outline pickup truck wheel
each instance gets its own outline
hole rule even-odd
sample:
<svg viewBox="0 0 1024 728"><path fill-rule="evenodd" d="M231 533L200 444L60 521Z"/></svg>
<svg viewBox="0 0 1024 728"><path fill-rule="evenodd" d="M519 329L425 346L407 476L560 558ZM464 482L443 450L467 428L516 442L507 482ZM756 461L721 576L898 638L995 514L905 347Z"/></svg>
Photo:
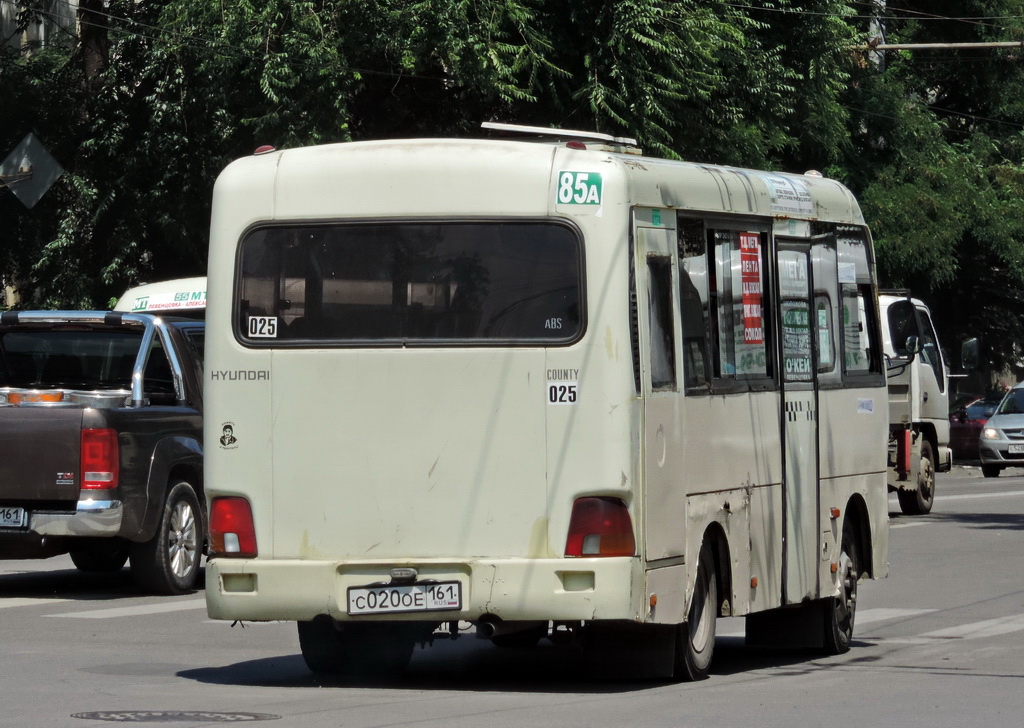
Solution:
<svg viewBox="0 0 1024 728"><path fill-rule="evenodd" d="M912 491L898 490L897 494L901 509L906 515L922 515L930 512L934 501L936 472L935 467L935 460L931 444L926 438L921 444L921 449L918 480L916 489Z"/></svg>
<svg viewBox="0 0 1024 728"><path fill-rule="evenodd" d="M131 544L131 570L136 583L143 587L162 594L181 594L191 591L195 588L199 572L203 533L202 514L196 493L191 484L185 481L175 481L168 490L157 531L149 542Z"/></svg>
<svg viewBox="0 0 1024 728"><path fill-rule="evenodd" d="M121 570L129 559L129 543L119 538L105 538L85 542L70 549L69 554L74 564L78 570L91 573L113 573Z"/></svg>

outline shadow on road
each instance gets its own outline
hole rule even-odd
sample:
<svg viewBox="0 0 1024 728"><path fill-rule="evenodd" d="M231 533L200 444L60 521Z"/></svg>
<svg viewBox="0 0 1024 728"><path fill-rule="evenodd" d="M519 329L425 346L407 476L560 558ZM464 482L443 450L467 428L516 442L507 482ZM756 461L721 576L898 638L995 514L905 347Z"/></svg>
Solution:
<svg viewBox="0 0 1024 728"><path fill-rule="evenodd" d="M468 638L456 642L438 641L432 646L417 650L409 667L402 675L388 678L336 679L310 672L300 654L283 655L222 666L187 670L177 673L178 677L208 684L273 688L354 687L427 691L431 690L489 692L611 694L657 689L668 684L665 680L624 678L620 675L594 673L588 653L573 647L543 645L530 649L501 649L479 640ZM776 677L780 668L793 675L819 671L845 657L823 658L821 651L747 648L742 637L718 637L712 675L732 675L767 670ZM871 648L870 643L855 643L854 652Z"/></svg>
<svg viewBox="0 0 1024 728"><path fill-rule="evenodd" d="M0 600L7 598L31 598L36 599L53 598L88 601L105 601L153 595L135 584L128 568L112 573L85 573L74 568L64 569L52 569L46 570L0 570ZM199 584L204 584L205 569L200 569Z"/></svg>

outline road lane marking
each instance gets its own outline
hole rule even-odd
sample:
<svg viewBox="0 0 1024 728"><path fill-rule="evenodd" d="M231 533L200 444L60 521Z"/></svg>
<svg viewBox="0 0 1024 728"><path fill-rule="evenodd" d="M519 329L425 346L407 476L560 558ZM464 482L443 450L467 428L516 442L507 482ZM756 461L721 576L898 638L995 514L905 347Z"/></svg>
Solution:
<svg viewBox="0 0 1024 728"><path fill-rule="evenodd" d="M874 608L857 611L855 619L855 629L867 624L918 616L936 611L932 609ZM716 631L716 636L729 637L742 637L746 634L744 624L727 623L725 627ZM738 621L743 618L734 618Z"/></svg>
<svg viewBox="0 0 1024 728"><path fill-rule="evenodd" d="M1024 491L1004 491L1002 492L983 493L973 494L945 495L937 496L937 500L942 501L979 499L1018 496L1024 495Z"/></svg>
<svg viewBox="0 0 1024 728"><path fill-rule="evenodd" d="M0 608L22 607L29 606L34 606L57 603L68 603L75 600L52 598L0 598Z"/></svg>
<svg viewBox="0 0 1024 728"><path fill-rule="evenodd" d="M934 609L911 609L889 608L876 608L856 611L855 622L856 626L884 621L913 617L937 611Z"/></svg>
<svg viewBox="0 0 1024 728"><path fill-rule="evenodd" d="M184 601L169 602L163 601L159 603L145 604L129 607L121 607L87 611L45 615L41 616L57 618L104 619L146 615L207 608L205 598Z"/></svg>
<svg viewBox="0 0 1024 728"><path fill-rule="evenodd" d="M1024 631L1024 614L992 619L929 632L914 636L899 638L884 638L885 643L918 644L924 644L955 640L967 640L997 637L1017 632Z"/></svg>

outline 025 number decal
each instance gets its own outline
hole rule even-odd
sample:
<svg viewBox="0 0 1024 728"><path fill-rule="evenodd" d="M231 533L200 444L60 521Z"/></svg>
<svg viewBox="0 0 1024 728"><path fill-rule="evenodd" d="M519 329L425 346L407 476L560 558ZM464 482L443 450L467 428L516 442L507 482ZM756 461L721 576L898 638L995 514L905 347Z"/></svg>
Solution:
<svg viewBox="0 0 1024 728"><path fill-rule="evenodd" d="M578 382L549 382L547 388L547 398L548 404L576 404L578 400Z"/></svg>
<svg viewBox="0 0 1024 728"><path fill-rule="evenodd" d="M248 336L251 338L276 338L277 334L277 318L266 316L251 316L248 320Z"/></svg>

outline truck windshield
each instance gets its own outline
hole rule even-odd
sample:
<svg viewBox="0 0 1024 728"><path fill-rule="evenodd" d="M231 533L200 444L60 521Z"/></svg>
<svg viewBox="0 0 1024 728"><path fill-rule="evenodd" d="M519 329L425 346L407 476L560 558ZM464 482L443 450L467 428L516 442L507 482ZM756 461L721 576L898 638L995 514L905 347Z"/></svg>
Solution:
<svg viewBox="0 0 1024 728"><path fill-rule="evenodd" d="M128 389L131 385L132 370L139 348L141 331L112 330L103 333L94 329L89 331L49 330L13 330L0 333L0 387L60 387L80 389Z"/></svg>
<svg viewBox="0 0 1024 728"><path fill-rule="evenodd" d="M568 343L582 335L582 254L578 234L569 226L548 221L498 221L476 222L445 221L441 222L380 222L369 224L285 225L255 229L242 241L236 311L239 336L248 343L303 346L375 344L431 344Z"/></svg>

